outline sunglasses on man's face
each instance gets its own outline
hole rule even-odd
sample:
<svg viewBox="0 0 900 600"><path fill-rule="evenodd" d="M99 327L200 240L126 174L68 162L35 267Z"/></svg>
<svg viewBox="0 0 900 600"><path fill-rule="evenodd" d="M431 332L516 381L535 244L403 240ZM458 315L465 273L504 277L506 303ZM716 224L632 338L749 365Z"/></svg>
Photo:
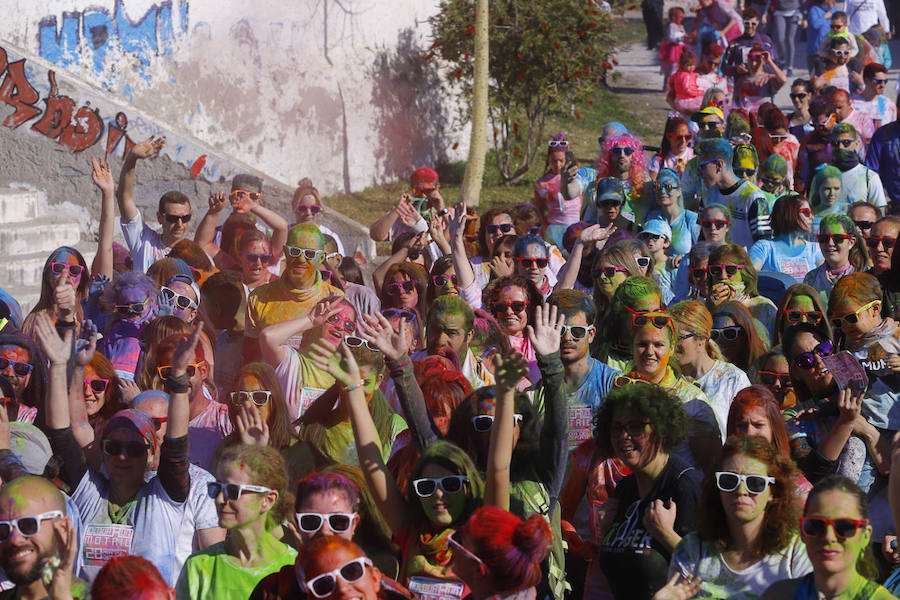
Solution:
<svg viewBox="0 0 900 600"><path fill-rule="evenodd" d="M260 192L254 192L243 190L232 190L230 195L237 198L242 199L248 198L254 201L258 201L261 196Z"/></svg>
<svg viewBox="0 0 900 600"><path fill-rule="evenodd" d="M513 257L524 269L529 269L535 266L541 269L546 268L549 263L549 259L545 258L533 258Z"/></svg>
<svg viewBox="0 0 900 600"><path fill-rule="evenodd" d="M109 386L110 380L108 379L94 378L92 379L84 379L84 385L86 389L89 388L94 392L99 394L105 392Z"/></svg>
<svg viewBox="0 0 900 600"><path fill-rule="evenodd" d="M619 156L623 155L626 156L630 156L634 153L634 149L626 146L627 147L614 147L610 150L611 154L615 156Z"/></svg>
<svg viewBox="0 0 900 600"><path fill-rule="evenodd" d="M573 340L580 340L585 338L589 333L595 329L594 325L583 326L581 325L563 325L560 334L561 338L565 337L566 334L569 334Z"/></svg>
<svg viewBox="0 0 900 600"><path fill-rule="evenodd" d="M858 229L863 230L870 230L874 225L874 221L854 221L854 222Z"/></svg>
<svg viewBox="0 0 900 600"><path fill-rule="evenodd" d="M163 296L169 301L179 308L185 310L193 308L196 309L197 305L193 299L187 296L180 294L168 287L162 286L160 289Z"/></svg>
<svg viewBox="0 0 900 600"><path fill-rule="evenodd" d="M841 148L848 149L854 144L856 140L844 139L836 140L831 142L832 148Z"/></svg>
<svg viewBox="0 0 900 600"><path fill-rule="evenodd" d="M64 518L63 511L55 510L32 516L21 517L17 519L13 519L0 521L0 543L4 543L11 538L13 530L18 531L20 535L27 538L32 537L38 534L40 530L42 521L57 518Z"/></svg>
<svg viewBox="0 0 900 600"><path fill-rule="evenodd" d="M324 256L325 252L317 249L309 249L284 245L284 251L287 257L293 259L303 257L310 262L315 262Z"/></svg>
<svg viewBox="0 0 900 600"><path fill-rule="evenodd" d="M892 249L896 243L896 237L885 237L867 236L865 240L868 247L874 250L880 245L886 250Z"/></svg>
<svg viewBox="0 0 900 600"><path fill-rule="evenodd" d="M369 558L363 557L359 557L346 562L337 569L331 572L321 574L311 579L304 581L304 587L309 591L311 595L317 598L326 598L331 596L338 588L338 577L348 584L352 584L362 579L366 572L366 567L374 565Z"/></svg>
<svg viewBox="0 0 900 600"><path fill-rule="evenodd" d="M84 267L78 264L72 264L60 262L51 262L49 266L52 273L57 275L62 273L67 270L70 276L77 277L83 273Z"/></svg>
<svg viewBox="0 0 900 600"><path fill-rule="evenodd" d="M11 366L13 374L17 377L22 378L28 376L32 371L34 367L30 364L25 362L13 361L0 357L0 372L6 372Z"/></svg>
<svg viewBox="0 0 900 600"><path fill-rule="evenodd" d="M832 49L832 53L836 56L841 57L849 57L852 51L848 50L844 50Z"/></svg>
<svg viewBox="0 0 900 600"><path fill-rule="evenodd" d="M242 253L248 263L253 264L258 262L266 265L271 262L271 256L268 254L260 254Z"/></svg>
<svg viewBox="0 0 900 600"><path fill-rule="evenodd" d="M151 446L143 442L129 441L120 441L108 439L102 440L102 449L105 455L115 457L120 456L124 453L127 458L135 458L146 457L147 452L153 449Z"/></svg>
<svg viewBox="0 0 900 600"><path fill-rule="evenodd" d="M493 235L499 232L505 234L512 232L514 228L514 225L510 223L503 223L501 224L490 224L486 226L487 233Z"/></svg>
<svg viewBox="0 0 900 600"><path fill-rule="evenodd" d="M885 78L869 78L869 81L871 81L877 86L885 86L889 80Z"/></svg>
<svg viewBox="0 0 900 600"><path fill-rule="evenodd" d="M191 219L191 214L180 215L168 214L164 214L166 222L170 224L174 224L179 223L184 224L188 223Z"/></svg>
<svg viewBox="0 0 900 600"><path fill-rule="evenodd" d="M743 24L745 28L745 29L750 28L754 28L758 26L758 21L744 21Z"/></svg>
<svg viewBox="0 0 900 600"><path fill-rule="evenodd" d="M402 282L396 282L388 284L387 289L387 293L391 295L399 295L404 292L409 293L413 292L416 288L416 283L412 280L406 280Z"/></svg>
<svg viewBox="0 0 900 600"><path fill-rule="evenodd" d="M704 121L697 124L701 130L705 130L709 131L717 128L723 124L723 121L716 120L712 121Z"/></svg>
<svg viewBox="0 0 900 600"><path fill-rule="evenodd" d="M617 208L623 205L624 201L623 200L606 198L601 200L597 201L599 207L604 210L609 210Z"/></svg>

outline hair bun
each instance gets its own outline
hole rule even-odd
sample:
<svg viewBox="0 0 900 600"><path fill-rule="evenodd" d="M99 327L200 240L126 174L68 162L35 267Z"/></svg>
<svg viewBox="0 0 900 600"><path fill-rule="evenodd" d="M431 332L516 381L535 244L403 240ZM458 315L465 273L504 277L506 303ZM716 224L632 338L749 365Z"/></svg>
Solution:
<svg viewBox="0 0 900 600"><path fill-rule="evenodd" d="M536 562L543 559L546 553L551 536L551 532L549 526L544 518L536 514L532 514L528 519L517 525L513 533L512 540L513 545L524 555L528 555L532 562Z"/></svg>

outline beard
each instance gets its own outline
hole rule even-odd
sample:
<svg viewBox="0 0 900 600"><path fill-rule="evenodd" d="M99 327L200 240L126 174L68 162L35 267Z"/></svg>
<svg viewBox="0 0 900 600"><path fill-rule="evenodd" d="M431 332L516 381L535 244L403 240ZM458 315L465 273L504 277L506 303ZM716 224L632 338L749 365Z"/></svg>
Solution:
<svg viewBox="0 0 900 600"><path fill-rule="evenodd" d="M0 556L0 567L2 567L9 580L19 586L29 585L41 578L43 565L54 553L52 552L43 554L39 552L36 546L27 541L17 546L9 546L4 550ZM35 553L33 561L27 564L19 564L11 566L12 557L16 552L29 547L33 549Z"/></svg>

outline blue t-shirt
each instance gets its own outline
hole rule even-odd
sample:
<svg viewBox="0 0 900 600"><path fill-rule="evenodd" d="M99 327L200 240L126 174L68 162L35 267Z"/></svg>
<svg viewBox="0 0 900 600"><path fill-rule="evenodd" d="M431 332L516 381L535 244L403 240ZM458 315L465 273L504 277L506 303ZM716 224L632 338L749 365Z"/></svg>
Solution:
<svg viewBox="0 0 900 600"><path fill-rule="evenodd" d="M750 257L758 271L764 270L780 272L789 275L799 282L803 280L806 275L824 261L819 244L808 242L798 245L789 245L781 240L761 239L754 243L749 252Z"/></svg>
<svg viewBox="0 0 900 600"><path fill-rule="evenodd" d="M614 380L621 372L589 356L589 368L575 390L564 388L569 418L569 445L571 450L586 439L592 437L593 432L592 419L613 387Z"/></svg>
<svg viewBox="0 0 900 600"><path fill-rule="evenodd" d="M688 210L683 210L682 214L673 221L669 222L672 232L672 237L670 245L666 252L667 256L687 255L694 243L698 241L699 232L698 221L698 216L696 212ZM643 223L645 223L653 219L658 219L665 220L659 210L653 210L648 213Z"/></svg>

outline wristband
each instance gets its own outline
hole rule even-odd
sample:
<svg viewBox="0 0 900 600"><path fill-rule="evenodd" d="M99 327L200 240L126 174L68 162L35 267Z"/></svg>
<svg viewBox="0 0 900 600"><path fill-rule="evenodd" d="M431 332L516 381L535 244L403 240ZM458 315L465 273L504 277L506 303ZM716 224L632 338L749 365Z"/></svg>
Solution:
<svg viewBox="0 0 900 600"><path fill-rule="evenodd" d="M190 389L190 379L185 372L184 374L178 375L171 375L166 379L165 386L167 393L174 394L187 393Z"/></svg>
<svg viewBox="0 0 900 600"><path fill-rule="evenodd" d="M364 387L365 385L365 380L361 381L357 384L345 387L344 390L346 392L350 392Z"/></svg>

